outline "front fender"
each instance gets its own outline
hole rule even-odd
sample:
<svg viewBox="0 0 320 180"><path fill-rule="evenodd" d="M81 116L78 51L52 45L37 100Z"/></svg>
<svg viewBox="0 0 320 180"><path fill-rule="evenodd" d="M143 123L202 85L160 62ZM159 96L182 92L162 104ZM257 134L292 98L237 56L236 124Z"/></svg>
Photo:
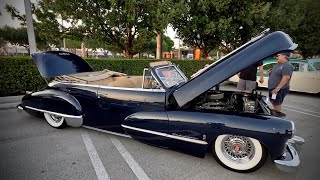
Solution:
<svg viewBox="0 0 320 180"><path fill-rule="evenodd" d="M250 137L254 138L258 140L267 148L272 160L282 155L285 150L288 139L292 138L294 131L293 127L292 122L284 119L271 116L265 116L254 115L250 116L240 116L236 118L231 119L227 120L225 132L227 134L233 134L237 135Z"/></svg>
<svg viewBox="0 0 320 180"><path fill-rule="evenodd" d="M197 139L206 139L207 144L212 144L219 135L228 134L250 137L259 140L269 151L272 159L279 157L283 154L287 140L293 136L293 125L290 121L275 117L252 114L228 113L223 113L215 112L217 113L174 111L168 111L169 125L171 132L179 132L179 134L186 136L191 136Z"/></svg>
<svg viewBox="0 0 320 180"><path fill-rule="evenodd" d="M46 90L37 92L25 95L22 99L21 107L24 109L30 109L36 111L57 115L65 117L66 123L70 126L74 127L78 127L82 125L83 121L82 116L82 109L80 104L76 98L68 93L57 90L51 89Z"/></svg>

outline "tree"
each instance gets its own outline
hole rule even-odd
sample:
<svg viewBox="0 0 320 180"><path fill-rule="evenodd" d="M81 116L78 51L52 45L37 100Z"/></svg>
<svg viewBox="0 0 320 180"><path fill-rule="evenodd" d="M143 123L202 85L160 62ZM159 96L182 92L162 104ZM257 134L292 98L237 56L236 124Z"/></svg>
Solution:
<svg viewBox="0 0 320 180"><path fill-rule="evenodd" d="M51 44L57 45L57 46L61 45L60 38L61 40L62 35L59 24L55 18L55 15L51 12L46 12L45 14L39 10L35 9L34 3L33 5L32 3L32 8L33 14L36 14L37 20L34 19L33 21L35 32L37 47L37 48L41 50L45 50L49 49ZM11 15L12 19L16 19L20 21L20 25L24 28L26 29L26 16L22 14L14 7L12 5L6 4L5 8L7 12ZM41 6L41 0L38 5Z"/></svg>
<svg viewBox="0 0 320 180"><path fill-rule="evenodd" d="M267 24L273 31L280 30L285 32L289 34L293 38L294 42L299 43L298 49L301 53L304 58L315 56L320 54L320 35L320 17L319 19L320 9L318 8L320 5L320 1L304 0L278 0L277 3L272 3L272 8L269 15Z"/></svg>
<svg viewBox="0 0 320 180"><path fill-rule="evenodd" d="M162 43L163 51L169 52L173 50L174 43L168 36L165 35L164 34ZM144 53L152 54L156 54L157 45L157 41L154 39L150 40L146 46L146 49L144 49Z"/></svg>
<svg viewBox="0 0 320 180"><path fill-rule="evenodd" d="M172 19L175 12L175 5L174 1L170 0L160 0L162 1L156 0L149 0L148 2L147 0L148 6L147 5L148 11L148 13L146 17L148 22L151 22L154 29L157 35L156 42L156 48L157 46L156 55L156 59L161 59L162 57L162 53L163 49L162 44L163 46L163 31L168 25Z"/></svg>
<svg viewBox="0 0 320 180"><path fill-rule="evenodd" d="M179 11L176 12L177 14L173 20L172 25L177 31L183 42L192 47L200 48L202 57L206 57L211 50L220 46L224 51L229 52L233 50L241 44L251 38L256 32L260 31L266 17L266 13L269 9L270 3L266 3L258 1L254 1L245 0L241 1L223 0L212 1L210 0L188 0L190 1L180 3Z"/></svg>
<svg viewBox="0 0 320 180"><path fill-rule="evenodd" d="M174 42L170 39L171 38L167 36L163 36L163 44L162 42L163 46L163 50L167 52L171 52L173 50Z"/></svg>
<svg viewBox="0 0 320 180"><path fill-rule="evenodd" d="M25 27L15 28L7 26L3 26L5 27L0 28L0 38L2 42L2 46L3 46L7 43L10 43L16 45L25 47L28 52L29 52L29 46L28 41L27 30Z"/></svg>
<svg viewBox="0 0 320 180"><path fill-rule="evenodd" d="M304 9L305 14L303 20L299 25L299 27L295 33L294 32L294 37L299 45L298 49L300 50L303 57L305 58L320 55L320 20L319 16L320 12L320 3L319 1L315 1L307 0L306 2L306 6L304 6L305 10Z"/></svg>
<svg viewBox="0 0 320 180"><path fill-rule="evenodd" d="M148 1L136 1L122 0L118 1L92 0L67 1L63 0L43 0L38 9L44 12L53 12L57 15L61 15L63 18L71 23L71 27L64 30L68 33L78 34L78 35L99 37L100 40L108 45L116 47L124 51L126 56L130 58L137 53L139 48L135 47L135 43L138 38L140 43L142 38L146 41L145 38L150 37L155 35L150 22L146 21L146 16L148 13Z"/></svg>

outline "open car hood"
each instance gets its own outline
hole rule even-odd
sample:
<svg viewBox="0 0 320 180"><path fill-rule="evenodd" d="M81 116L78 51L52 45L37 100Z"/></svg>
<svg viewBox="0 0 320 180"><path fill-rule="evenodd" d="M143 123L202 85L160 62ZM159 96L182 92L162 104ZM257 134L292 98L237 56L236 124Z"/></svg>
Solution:
<svg viewBox="0 0 320 180"><path fill-rule="evenodd" d="M60 51L46 51L48 52L33 53L32 56L33 60L37 67L42 77L47 78L49 78L61 75L73 74L77 73L86 72L92 72L93 70L89 64L84 60L80 57L74 54L68 52Z"/></svg>
<svg viewBox="0 0 320 180"><path fill-rule="evenodd" d="M213 63L187 82L179 87L173 92L173 96L179 107L181 107L208 90L224 81L248 66L273 55L281 51L293 51L298 45L292 42L292 39L286 33L279 31L271 33L265 31L260 35L254 38L229 54L221 59Z"/></svg>

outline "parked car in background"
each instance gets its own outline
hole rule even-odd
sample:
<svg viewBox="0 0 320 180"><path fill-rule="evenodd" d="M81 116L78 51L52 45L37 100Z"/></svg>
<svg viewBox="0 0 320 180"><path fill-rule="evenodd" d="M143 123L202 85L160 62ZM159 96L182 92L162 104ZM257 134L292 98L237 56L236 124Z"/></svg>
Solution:
<svg viewBox="0 0 320 180"><path fill-rule="evenodd" d="M31 114L44 115L45 119L52 127L61 128L67 125L74 127L79 127L83 125L96 129L102 129L107 132L126 134L139 141L156 146L168 148L187 153L199 157L203 157L211 149L214 158L223 166L228 169L239 172L251 172L261 168L269 155L278 168L296 168L300 162L298 153L295 147L296 143L304 143L303 139L295 135L295 126L293 122L284 118L285 114L273 110L267 105L269 99L255 91L251 94L245 94L240 92L219 90L219 85L231 76L247 66L263 59L272 54L286 50L294 50L297 46L288 35L282 32L276 32L270 33L266 31L218 61L208 66L189 80L177 66L168 61L153 62L141 72L142 76L132 76L108 70L93 72L92 68L81 58L73 54L60 51L52 51L32 54L33 59L41 75L45 78L55 78L45 89L24 96L21 103L18 107ZM243 56L247 57L244 61L239 61Z"/></svg>
<svg viewBox="0 0 320 180"><path fill-rule="evenodd" d="M320 93L320 59L308 59L304 60L298 59L290 59L289 62L294 67L294 71L291 78L290 85L290 90L293 91L311 93ZM263 61L264 77L264 83L262 84L259 83L259 71L257 71L257 82L259 87L263 87L267 88L268 86L268 80L269 76L266 74L267 70L272 68L277 62L277 60L273 58L268 58ZM229 79L230 82L234 83L238 83L239 82L239 78L236 74Z"/></svg>

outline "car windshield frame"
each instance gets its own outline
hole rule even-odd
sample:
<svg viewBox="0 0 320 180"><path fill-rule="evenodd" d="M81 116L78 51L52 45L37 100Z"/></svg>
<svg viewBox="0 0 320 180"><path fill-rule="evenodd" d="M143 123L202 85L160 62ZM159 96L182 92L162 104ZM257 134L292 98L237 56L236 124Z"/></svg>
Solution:
<svg viewBox="0 0 320 180"><path fill-rule="evenodd" d="M162 66L155 68L155 72L159 79L166 88L170 88L181 83L184 83L188 81L188 79L181 70L174 65L168 65L166 66Z"/></svg>

